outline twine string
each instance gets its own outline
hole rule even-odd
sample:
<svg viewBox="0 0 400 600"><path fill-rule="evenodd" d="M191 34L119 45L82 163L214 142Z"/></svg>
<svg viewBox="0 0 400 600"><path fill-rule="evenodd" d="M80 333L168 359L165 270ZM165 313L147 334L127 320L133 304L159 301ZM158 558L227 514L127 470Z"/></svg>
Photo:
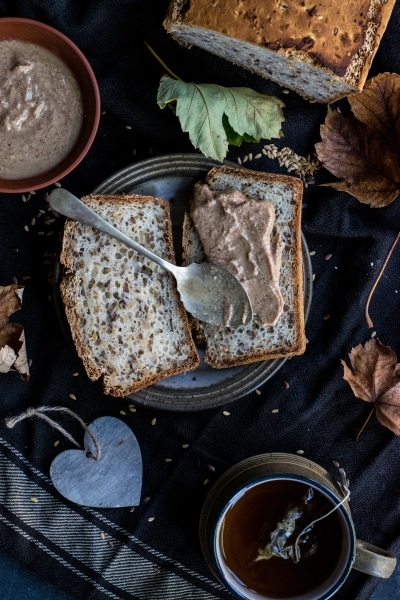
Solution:
<svg viewBox="0 0 400 600"><path fill-rule="evenodd" d="M36 408L31 407L17 416L5 419L6 426L11 429L18 423L28 418L37 417L42 419L48 423L53 428L58 431L77 447L81 449L82 447L58 422L49 417L46 413L53 412L65 413L77 420L89 436L93 442L96 450L96 456L88 452L88 456L96 460L99 460L101 456L101 452L100 445L90 429L78 415L67 407L52 407L40 406Z"/></svg>

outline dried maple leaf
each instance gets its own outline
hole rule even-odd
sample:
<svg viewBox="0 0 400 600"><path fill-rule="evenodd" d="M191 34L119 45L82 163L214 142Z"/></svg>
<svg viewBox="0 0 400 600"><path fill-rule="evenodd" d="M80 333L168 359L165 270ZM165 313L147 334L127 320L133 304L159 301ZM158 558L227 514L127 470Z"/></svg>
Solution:
<svg viewBox="0 0 400 600"><path fill-rule="evenodd" d="M360 344L351 350L349 357L352 369L341 359L344 370L344 378L349 384L355 396L365 401L375 403L371 413L358 436L359 437L370 417L374 411L379 422L397 435L400 435L400 367L395 352L374 338L366 342L364 346Z"/></svg>
<svg viewBox="0 0 400 600"><path fill-rule="evenodd" d="M0 373L5 373L11 370L16 370L24 380L29 379L29 368L26 351L24 331L22 325L17 323L13 323L8 320L10 316L22 307L22 301L23 287L17 284L13 284L5 287L0 286Z"/></svg>
<svg viewBox="0 0 400 600"><path fill-rule="evenodd" d="M397 196L400 190L400 74L383 73L369 80L361 93L349 96L348 99L352 112L346 115L329 108L325 122L321 127L321 141L315 145L317 156L325 168L342 181L326 184L340 191L344 191L354 196L361 202L374 207L384 207L391 203Z"/></svg>

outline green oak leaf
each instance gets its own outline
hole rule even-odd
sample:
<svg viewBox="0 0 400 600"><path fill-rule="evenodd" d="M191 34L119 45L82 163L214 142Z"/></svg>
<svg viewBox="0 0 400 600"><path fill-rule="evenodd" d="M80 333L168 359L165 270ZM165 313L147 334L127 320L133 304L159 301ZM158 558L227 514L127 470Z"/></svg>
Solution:
<svg viewBox="0 0 400 600"><path fill-rule="evenodd" d="M190 140L194 147L200 150L205 156L222 162L227 154L229 142L239 145L242 140L251 141L281 137L281 125L284 120L282 109L285 105L280 99L255 92L249 88L239 87L227 88L213 84L201 84L187 83L163 75L160 82L157 98L158 105L162 108L171 103L176 101L176 112L183 131L189 134ZM225 127L228 121L230 127Z"/></svg>

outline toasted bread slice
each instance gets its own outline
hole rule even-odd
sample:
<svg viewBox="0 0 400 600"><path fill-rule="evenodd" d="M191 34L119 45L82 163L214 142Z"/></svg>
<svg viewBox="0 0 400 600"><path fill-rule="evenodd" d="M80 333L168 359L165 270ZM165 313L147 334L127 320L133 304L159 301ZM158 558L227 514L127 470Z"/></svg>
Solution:
<svg viewBox="0 0 400 600"><path fill-rule="evenodd" d="M102 232L72 220L66 220L60 261L65 268L65 274L61 282L61 295L77 351L91 380L102 378L104 393L121 397L126 396L168 377L197 367L199 359L191 334L187 316L178 294L173 276L143 256ZM88 195L81 199L91 208L127 235L170 262L175 262L172 239L172 228L168 203L165 199L135 195Z"/></svg>
<svg viewBox="0 0 400 600"><path fill-rule="evenodd" d="M212 191L239 190L248 197L260 201L268 200L274 207L276 217L273 234L279 234L284 242L279 275L279 286L284 302L283 311L275 325L261 326L256 317L249 325L236 328L217 328L205 323L196 322L197 342L206 344L205 362L216 368L233 367L258 361L291 356L301 354L305 351L306 343L304 317L303 273L301 239L301 210L303 185L300 179L285 175L269 174L236 167L222 166L211 169L205 178L205 182ZM190 217L186 213L183 234L184 264L201 261L205 259L202 243Z"/></svg>

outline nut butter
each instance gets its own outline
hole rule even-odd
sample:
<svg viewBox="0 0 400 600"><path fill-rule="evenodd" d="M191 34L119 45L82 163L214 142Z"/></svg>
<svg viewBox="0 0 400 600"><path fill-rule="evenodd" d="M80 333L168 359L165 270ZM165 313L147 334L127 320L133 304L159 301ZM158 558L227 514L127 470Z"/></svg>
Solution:
<svg viewBox="0 0 400 600"><path fill-rule="evenodd" d="M207 185L199 182L195 187L190 213L192 220L201 240L208 261L228 267L240 281L250 297L254 314L261 325L274 325L282 313L284 303L279 286L279 280L283 243L279 234L274 234L275 212L273 205L268 201L251 199L238 190L230 190L222 192L211 191Z"/></svg>

